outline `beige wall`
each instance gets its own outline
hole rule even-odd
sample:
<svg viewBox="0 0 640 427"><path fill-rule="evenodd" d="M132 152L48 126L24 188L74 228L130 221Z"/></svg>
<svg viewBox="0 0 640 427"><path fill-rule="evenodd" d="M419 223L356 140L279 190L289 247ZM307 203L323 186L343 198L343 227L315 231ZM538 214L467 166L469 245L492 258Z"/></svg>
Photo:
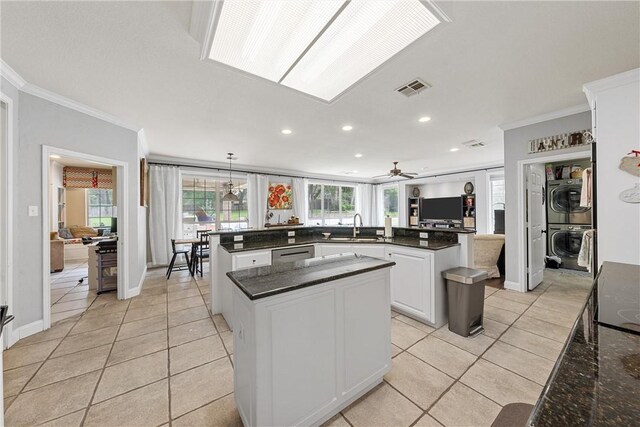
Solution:
<svg viewBox="0 0 640 427"><path fill-rule="evenodd" d="M87 204L86 197L86 189L66 189L66 224L68 227L77 225L82 226L86 225L87 214L86 209Z"/></svg>

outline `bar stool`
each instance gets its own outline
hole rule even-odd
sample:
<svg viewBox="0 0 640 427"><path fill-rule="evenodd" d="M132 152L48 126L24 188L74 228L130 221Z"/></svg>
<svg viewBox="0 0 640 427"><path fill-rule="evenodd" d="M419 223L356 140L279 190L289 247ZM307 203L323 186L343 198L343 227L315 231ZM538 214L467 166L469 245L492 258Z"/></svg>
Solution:
<svg viewBox="0 0 640 427"><path fill-rule="evenodd" d="M185 249L184 245L176 248L175 239L171 239L172 252L173 254L170 264L169 264L166 276L168 280L174 268L175 261L178 255L183 254L185 257L187 264L187 269L191 271L191 265L189 257L190 248ZM176 270L181 270L184 268L180 267L176 267Z"/></svg>

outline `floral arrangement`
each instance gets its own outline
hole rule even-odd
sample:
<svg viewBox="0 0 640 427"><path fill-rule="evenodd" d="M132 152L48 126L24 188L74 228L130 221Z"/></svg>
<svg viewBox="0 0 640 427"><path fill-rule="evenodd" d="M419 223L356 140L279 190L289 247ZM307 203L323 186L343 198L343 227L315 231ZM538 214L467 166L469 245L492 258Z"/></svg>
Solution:
<svg viewBox="0 0 640 427"><path fill-rule="evenodd" d="M269 209L280 210L292 209L292 189L291 185L281 184L272 184L269 186L268 197L268 205Z"/></svg>

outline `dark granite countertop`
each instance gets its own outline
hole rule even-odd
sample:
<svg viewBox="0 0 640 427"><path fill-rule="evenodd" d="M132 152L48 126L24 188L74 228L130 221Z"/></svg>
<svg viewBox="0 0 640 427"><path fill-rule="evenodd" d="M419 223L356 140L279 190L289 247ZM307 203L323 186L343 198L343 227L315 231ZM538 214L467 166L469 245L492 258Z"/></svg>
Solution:
<svg viewBox="0 0 640 427"><path fill-rule="evenodd" d="M227 273L227 275L249 299L254 300L271 296L339 279L393 266L395 263L371 257L347 253L304 260L242 270Z"/></svg>
<svg viewBox="0 0 640 427"><path fill-rule="evenodd" d="M372 240L335 240L314 236L299 236L291 238L279 238L271 240L254 241L246 242L222 243L220 246L230 253L257 250L306 245L318 243L341 244L348 244L352 245L365 244L386 244L431 250L439 250L460 245L459 243L450 241L429 240L409 237L396 237L384 239Z"/></svg>
<svg viewBox="0 0 640 427"><path fill-rule="evenodd" d="M602 267L582 314L577 321L558 361L529 420L530 426L625 426L640 425L640 266L635 265L605 262Z"/></svg>
<svg viewBox="0 0 640 427"><path fill-rule="evenodd" d="M338 228L348 230L352 229L352 226L342 225L344 226L325 226L327 227L308 225L279 225L275 226L258 228L236 229L212 231L208 234L211 235L239 234L254 232L269 232L283 230L302 230L311 229L315 230L324 228L329 229L334 229ZM418 227L393 227L393 230L404 230L441 232L461 234L475 234L477 230L456 228L440 228L426 227L422 228ZM385 227L361 227L364 228L370 228L383 230Z"/></svg>

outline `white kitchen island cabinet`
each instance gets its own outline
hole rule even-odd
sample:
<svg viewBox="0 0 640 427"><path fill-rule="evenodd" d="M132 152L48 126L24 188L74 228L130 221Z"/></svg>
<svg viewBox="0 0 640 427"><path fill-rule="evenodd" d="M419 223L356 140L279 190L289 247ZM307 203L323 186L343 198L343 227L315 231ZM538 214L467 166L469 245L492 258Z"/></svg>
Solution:
<svg viewBox="0 0 640 427"><path fill-rule="evenodd" d="M394 263L383 260L349 254L300 261L294 264L309 266L287 271L278 266L259 268L228 274L234 282L233 297L235 320L234 337L234 392L236 405L245 426L275 426L318 425L327 420L381 382L391 365L390 306L390 268ZM264 278L262 289L277 289L279 293L273 295L254 293ZM322 282L307 286L303 284L306 280Z"/></svg>
<svg viewBox="0 0 640 427"><path fill-rule="evenodd" d="M441 272L450 268L457 267L459 262L459 254L457 246L436 251L429 251L421 249L387 246L387 259L396 263L391 272L391 307L399 312L436 328L443 326L447 321L446 285Z"/></svg>

